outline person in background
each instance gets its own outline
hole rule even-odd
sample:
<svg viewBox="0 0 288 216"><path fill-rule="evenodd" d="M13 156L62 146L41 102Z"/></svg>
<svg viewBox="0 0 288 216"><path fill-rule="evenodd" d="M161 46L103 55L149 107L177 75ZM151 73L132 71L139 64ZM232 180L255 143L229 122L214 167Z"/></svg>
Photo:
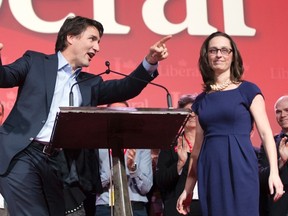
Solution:
<svg viewBox="0 0 288 216"><path fill-rule="evenodd" d="M133 214L135 216L148 216L146 206L148 200L146 195L150 190L153 184L153 174L152 169L151 150L149 149L124 149L124 157L126 168L129 198L130 197ZM102 216L111 216L111 203L109 203L110 197L109 190L112 190L111 179L111 166L108 164L112 164L112 159L111 152L107 149L99 149L100 174L101 178L102 186L104 191L102 194L98 194L96 198L96 212L95 216L101 215ZM108 107L128 107L128 103L125 101L116 103L108 104Z"/></svg>
<svg viewBox="0 0 288 216"><path fill-rule="evenodd" d="M156 182L161 191L161 195L164 206L164 216L178 216L182 215L177 211L176 206L177 200L180 195L184 189L185 183L187 176L189 161L190 154L193 148L195 140L196 127L195 114L191 112L190 117L181 133L181 135L178 139L177 145L173 149L161 150L159 155L156 172ZM185 94L180 97L178 101L178 108L185 108L191 111L191 106L194 102L197 94ZM193 200L191 203L191 211L189 215L198 216L202 216L201 212L200 205L198 198L197 191L194 191L194 195Z"/></svg>
<svg viewBox="0 0 288 216"><path fill-rule="evenodd" d="M224 32L214 32L206 38L200 50L199 67L204 84L202 93L198 95L192 106L192 110L196 115L196 130L195 143L191 154L188 174L185 187L177 202L177 208L180 213L187 214L190 210L190 205L195 185L198 179L198 192L203 216L236 216L251 215L255 216L259 214L259 183L257 158L251 140L251 133L254 121L269 159L270 168L269 181L269 189L275 201L279 200L284 193L282 183L278 171L276 150L272 132L265 108L265 102L261 91L256 84L242 79L244 71L242 57L233 39Z"/></svg>
<svg viewBox="0 0 288 216"><path fill-rule="evenodd" d="M11 111L0 129L0 191L7 203L10 214L19 216L24 215L43 215L61 216L65 215L65 204L62 177L59 171L55 157L59 153L57 149L51 148L50 142L56 115L60 107L70 106L69 97L72 85L80 81L86 80L73 88L74 106L97 106L129 99L139 95L149 82L158 76L158 62L168 57L168 52L165 42L169 40L172 36L166 36L151 46L148 53L136 69L129 75L137 79L127 77L117 80L104 80L99 76L82 71L83 68L88 67L93 59L100 50L100 42L103 35L104 29L101 23L92 19L80 16L66 18L58 33L55 48L55 53L50 55L33 51L28 51L14 62L7 65L0 65L0 88L9 88L18 87L17 99ZM3 44L0 44L0 49L3 55ZM75 127L82 127L75 122ZM69 136L69 130L66 135Z"/></svg>
<svg viewBox="0 0 288 216"><path fill-rule="evenodd" d="M280 133L274 136L275 141L278 154L278 166L281 180L284 186L285 194L276 202L274 202L273 197L269 192L268 184L270 168L268 159L263 144L261 144L258 159L259 166L260 184L260 208L259 208L261 216L287 216L288 214L288 166L287 162L288 158L288 145L287 141L288 133L288 95L284 95L279 98L276 102L274 106L276 120L281 129Z"/></svg>

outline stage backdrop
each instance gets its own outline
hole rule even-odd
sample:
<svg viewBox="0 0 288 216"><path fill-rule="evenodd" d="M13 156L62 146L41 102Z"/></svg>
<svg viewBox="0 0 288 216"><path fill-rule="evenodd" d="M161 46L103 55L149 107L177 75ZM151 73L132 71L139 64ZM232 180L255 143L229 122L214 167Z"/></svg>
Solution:
<svg viewBox="0 0 288 216"><path fill-rule="evenodd" d="M12 62L27 50L35 50L49 54L54 52L54 44L58 30L67 16L80 15L93 18L103 23L105 32L100 44L101 49L94 59L87 71L97 74L106 70L105 61L109 60L111 64L111 69L127 74L141 62L152 44L168 34L173 34L172 39L167 42L170 55L168 59L160 63L159 69L160 75L154 82L165 86L170 92L175 108L180 94L202 92L202 82L197 65L200 47L206 36L217 30L224 31L232 36L237 43L243 57L245 68L245 79L255 82L262 90L267 104L267 110L274 134L281 130L276 123L273 108L274 103L278 97L284 94L288 94L287 84L288 80L287 40L288 36L287 24L288 16L288 5L286 0L269 1L257 0L250 1L238 0L215 0L211 1L201 0L104 0L51 0L47 1L39 0L0 0L0 40L4 45L2 52L2 61L4 65ZM167 107L166 94L164 89L150 85L137 97L129 101L130 106L137 107ZM0 99L5 105L5 119L14 103L17 92L17 88L12 89L0 89ZM117 79L122 77L112 74L102 76L106 79ZM256 132L253 138L254 145L259 146L260 141Z"/></svg>

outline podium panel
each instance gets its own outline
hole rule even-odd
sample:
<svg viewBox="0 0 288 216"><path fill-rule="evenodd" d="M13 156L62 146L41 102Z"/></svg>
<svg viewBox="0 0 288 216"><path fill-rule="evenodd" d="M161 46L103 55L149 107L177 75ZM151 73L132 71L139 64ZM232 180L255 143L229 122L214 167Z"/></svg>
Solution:
<svg viewBox="0 0 288 216"><path fill-rule="evenodd" d="M114 107L108 108L84 107L61 107L60 111L57 115L51 141L52 145L57 148L113 148L111 139L118 138L120 137L125 148L140 148L151 149L153 148L166 149L173 145L173 142L178 132L189 113L187 109L165 109L143 108L118 108Z"/></svg>
<svg viewBox="0 0 288 216"><path fill-rule="evenodd" d="M148 149L157 148L162 149L169 148L174 145L174 142L188 119L189 114L188 110L182 109L168 109L134 108L126 107L128 108L112 107L107 108L85 107L61 107L59 112L56 118L51 140L52 146L58 148L73 148L77 149L86 148L111 148L113 161L113 183L115 190L115 205L111 210L115 216L133 216L131 204L129 197L127 178L125 170L124 155L122 149L127 148L141 149L142 148Z"/></svg>

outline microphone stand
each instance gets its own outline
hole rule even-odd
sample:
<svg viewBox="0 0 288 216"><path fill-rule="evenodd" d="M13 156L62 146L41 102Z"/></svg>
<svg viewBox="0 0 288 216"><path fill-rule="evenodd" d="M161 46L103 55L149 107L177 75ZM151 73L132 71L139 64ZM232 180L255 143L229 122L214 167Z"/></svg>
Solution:
<svg viewBox="0 0 288 216"><path fill-rule="evenodd" d="M128 77L132 79L139 80L137 81L145 82L145 83L160 87L161 88L165 90L167 95L167 105L169 109L173 109L172 103L172 99L171 95L166 87L162 85L155 83L144 80L134 77L132 77L130 76L116 71L110 70L110 62L108 61L106 61L105 64L107 66L107 70L106 71L112 72L112 73L123 76Z"/></svg>
<svg viewBox="0 0 288 216"><path fill-rule="evenodd" d="M110 72L111 71L107 69L107 70L101 73L90 77L79 81L74 83L71 87L70 89L69 98L69 106L74 106L74 101L73 88L74 86L86 81L90 80L91 79L95 78L104 74L109 74Z"/></svg>
<svg viewBox="0 0 288 216"><path fill-rule="evenodd" d="M178 139L180 136L184 131L184 129L191 116L190 113L192 112L189 112L189 113L186 117L182 125L181 126L179 131L175 137L172 143L173 145L174 143L174 147L177 146Z"/></svg>

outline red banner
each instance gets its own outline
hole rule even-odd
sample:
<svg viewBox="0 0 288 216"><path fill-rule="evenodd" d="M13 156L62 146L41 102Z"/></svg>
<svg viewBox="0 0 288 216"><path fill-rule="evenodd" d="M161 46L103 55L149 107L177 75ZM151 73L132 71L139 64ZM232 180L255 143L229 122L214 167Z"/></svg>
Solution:
<svg viewBox="0 0 288 216"><path fill-rule="evenodd" d="M172 34L172 39L167 42L170 55L168 59L160 63L159 69L160 75L155 82L165 86L171 93L175 108L180 94L200 92L202 83L197 64L200 47L206 36L217 30L224 31L234 38L243 57L245 69L244 78L257 84L262 90L266 100L268 114L274 133L278 133L280 129L275 120L273 107L275 102L281 95L288 94L287 82L288 78L287 44L288 32L286 25L288 18L288 3L284 0L272 1L216 0L212 1L186 0L148 0L144 1L104 0L88 0L62 1L12 0L8 1L0 0L0 40L4 45L2 52L2 60L3 64L11 63L19 57L27 50L37 50L48 54L54 52L54 45L58 30L67 16L72 15L80 15L93 18L103 23L104 27L104 35L100 44L100 51L87 70L96 74L106 70L105 61L109 60L111 64L111 69L127 74L139 64L147 53L150 46L165 35ZM129 101L130 106L137 107L166 107L166 93L163 89L150 85L137 97ZM5 116L6 118L14 103L17 93L17 89L0 89L0 99L5 107ZM103 75L104 79L122 78L116 74ZM254 145L259 145L259 139L255 138Z"/></svg>

